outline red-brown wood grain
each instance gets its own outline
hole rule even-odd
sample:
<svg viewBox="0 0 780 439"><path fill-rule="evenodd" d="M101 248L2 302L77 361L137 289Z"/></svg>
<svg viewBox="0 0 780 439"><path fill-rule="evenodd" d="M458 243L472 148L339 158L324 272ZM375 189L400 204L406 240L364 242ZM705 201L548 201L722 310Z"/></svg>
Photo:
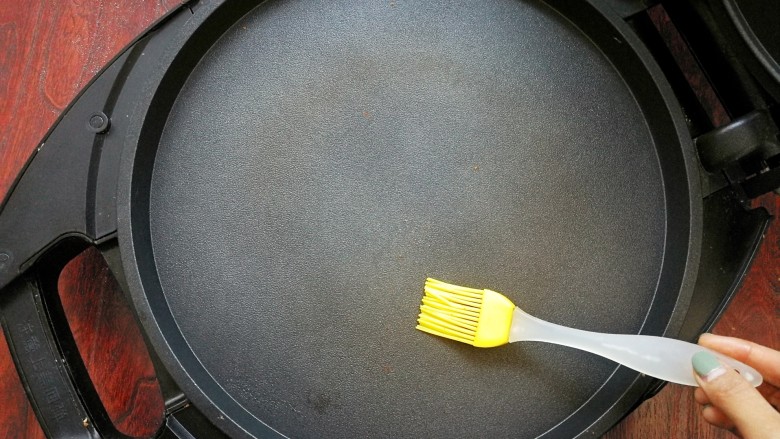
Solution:
<svg viewBox="0 0 780 439"><path fill-rule="evenodd" d="M146 437L153 435L162 423L164 404L153 366L148 356L140 331L116 281L96 249L88 249L67 265L61 273L58 284L61 300L76 343L92 380L109 416L120 431Z"/></svg>
<svg viewBox="0 0 780 439"><path fill-rule="evenodd" d="M31 153L65 107L101 68L126 45L167 12L178 5L178 1L110 0L92 1L3 0L0 4L0 197L4 196ZM69 264L59 280L60 294L81 353L103 401L121 431L131 435L149 436L160 422L162 404L151 367L130 311L96 251L91 249ZM776 221L768 232L766 240L743 286L713 332L747 338L778 348L780 343L780 225ZM658 396L643 404L605 436L611 439L628 438L727 438L731 434L710 427L700 419L691 389L669 384ZM15 370L4 338L0 337L0 438L42 438L43 434L26 399ZM760 201L776 215L780 213L780 197L766 196Z"/></svg>

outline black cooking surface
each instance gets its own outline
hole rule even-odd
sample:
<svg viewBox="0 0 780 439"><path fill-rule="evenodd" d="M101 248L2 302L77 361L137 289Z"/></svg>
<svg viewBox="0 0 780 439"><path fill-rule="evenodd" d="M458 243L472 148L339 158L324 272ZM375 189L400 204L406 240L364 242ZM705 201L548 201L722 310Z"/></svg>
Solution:
<svg viewBox="0 0 780 439"><path fill-rule="evenodd" d="M180 329L203 365L232 397L263 422L291 437L532 437L549 430L581 406L608 379L616 364L591 355L556 346L528 343L483 350L426 335L414 329L425 276L501 291L530 313L554 322L597 331L638 332L654 296L664 250L666 209L658 159L645 119L626 84L599 50L570 23L539 3L504 0L477 2L391 0L379 2L268 1L235 25L208 53L189 78L173 108L157 152L150 199L152 240L161 286Z"/></svg>

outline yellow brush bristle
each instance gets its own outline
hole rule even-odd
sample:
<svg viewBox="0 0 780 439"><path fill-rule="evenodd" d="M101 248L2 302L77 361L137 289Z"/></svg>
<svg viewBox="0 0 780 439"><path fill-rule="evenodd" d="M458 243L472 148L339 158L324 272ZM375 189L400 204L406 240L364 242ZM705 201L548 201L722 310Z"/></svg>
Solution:
<svg viewBox="0 0 780 439"><path fill-rule="evenodd" d="M427 333L480 347L492 347L507 343L514 307L511 301L500 294L490 290L483 290L459 286L428 278L425 283L424 294L416 328Z"/></svg>

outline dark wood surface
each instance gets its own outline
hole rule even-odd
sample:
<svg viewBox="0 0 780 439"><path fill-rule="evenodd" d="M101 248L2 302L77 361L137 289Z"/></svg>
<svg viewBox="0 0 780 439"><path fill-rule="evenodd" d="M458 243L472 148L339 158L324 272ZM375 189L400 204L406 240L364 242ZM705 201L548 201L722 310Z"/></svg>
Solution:
<svg viewBox="0 0 780 439"><path fill-rule="evenodd" d="M130 41L179 3L175 0L143 1L105 0L94 2L27 0L6 0L0 3L0 184L0 199L4 196L31 153L58 116L97 72ZM96 251L88 250L68 265L59 279L60 295L82 356L111 417L120 430L133 436L149 436L155 431L162 417L163 404L152 368L138 329L113 279ZM780 226L775 221L741 290L715 329L716 333L744 337L776 348L780 346ZM628 438L725 438L731 435L710 427L700 419L691 388L669 385L654 398L646 402L605 436L611 439ZM43 434L27 401L15 370L4 338L0 336L0 438L42 438ZM780 197L769 195L758 201L776 215L780 213Z"/></svg>

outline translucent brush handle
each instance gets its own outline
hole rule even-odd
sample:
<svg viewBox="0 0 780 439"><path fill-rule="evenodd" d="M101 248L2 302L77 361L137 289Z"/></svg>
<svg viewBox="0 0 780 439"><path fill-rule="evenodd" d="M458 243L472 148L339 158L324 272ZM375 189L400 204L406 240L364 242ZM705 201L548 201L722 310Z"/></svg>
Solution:
<svg viewBox="0 0 780 439"><path fill-rule="evenodd" d="M518 308L514 312L509 341L542 341L571 347L593 353L609 359L642 373L665 381L692 386L699 386L693 377L692 357L695 353L705 350L712 352L721 362L735 369L749 382L754 386L760 385L763 377L753 368L731 358L694 344L670 338L640 335L618 334L608 334L585 331L557 325L534 317Z"/></svg>

